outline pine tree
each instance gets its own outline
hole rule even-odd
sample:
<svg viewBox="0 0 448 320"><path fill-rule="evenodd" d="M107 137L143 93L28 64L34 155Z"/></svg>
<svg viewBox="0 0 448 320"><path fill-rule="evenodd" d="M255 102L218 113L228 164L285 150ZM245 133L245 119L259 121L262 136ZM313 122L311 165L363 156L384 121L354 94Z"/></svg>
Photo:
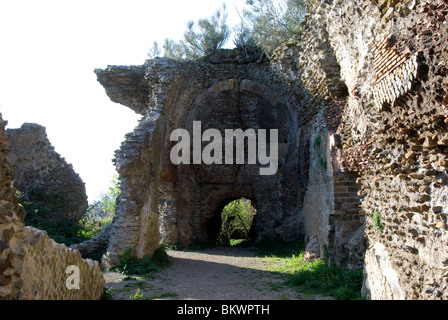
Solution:
<svg viewBox="0 0 448 320"><path fill-rule="evenodd" d="M227 18L227 9L225 3L221 6L209 19L201 19L196 23L192 20L187 23L187 30L184 32L183 39L177 42L169 38L165 39L163 46L164 56L170 58L177 60L189 59L190 60L197 60L208 55L221 48L226 43L230 36L231 32L229 27L226 22ZM149 58L154 58L160 55L158 43L154 42L153 46L148 54Z"/></svg>
<svg viewBox="0 0 448 320"><path fill-rule="evenodd" d="M301 23L305 14L305 7L304 0L246 0L246 5L250 7L244 11L244 16L250 23L252 27L252 35L256 41L260 44L266 54L269 55L279 46L285 43L298 43L301 32Z"/></svg>

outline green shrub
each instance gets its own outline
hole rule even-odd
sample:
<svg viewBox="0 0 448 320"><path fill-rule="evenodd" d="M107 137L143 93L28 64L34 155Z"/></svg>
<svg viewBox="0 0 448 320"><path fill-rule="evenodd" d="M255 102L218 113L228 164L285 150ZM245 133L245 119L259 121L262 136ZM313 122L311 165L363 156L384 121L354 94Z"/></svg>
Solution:
<svg viewBox="0 0 448 320"><path fill-rule="evenodd" d="M135 275L150 274L158 271L162 268L168 267L171 263L170 258L162 246L155 250L152 256L139 259L135 256L134 248L130 247L125 250L119 256L120 261L118 265L114 268L115 271L119 271L123 274L131 275Z"/></svg>
<svg viewBox="0 0 448 320"><path fill-rule="evenodd" d="M23 207L26 212L24 220L25 225L34 227L38 229L46 231L49 237L59 243L69 245L87 240L87 238L78 235L82 227L72 219L57 219L53 218L47 208L40 206L37 202L31 201L24 197L20 197L19 202ZM36 198L37 194L35 194Z"/></svg>
<svg viewBox="0 0 448 320"><path fill-rule="evenodd" d="M90 239L97 235L106 226L111 223L115 214L115 208L118 197L121 194L120 183L118 176L114 176L108 191L100 196L100 198L89 205L84 215L79 223L81 229L78 234L80 238Z"/></svg>
<svg viewBox="0 0 448 320"><path fill-rule="evenodd" d="M82 242L90 239L97 235L107 225L112 222L115 211L116 200L121 192L118 177L116 176L112 179L112 184L107 193L102 194L100 198L88 206L88 208L79 222L72 219L55 219L52 215L52 210L63 207L66 202L65 196L60 194L47 196L42 188L34 188L27 191L26 195L18 193L19 202L24 208L27 213L24 220L25 224L47 232L48 236L59 243L70 245ZM42 205L51 203L51 207Z"/></svg>

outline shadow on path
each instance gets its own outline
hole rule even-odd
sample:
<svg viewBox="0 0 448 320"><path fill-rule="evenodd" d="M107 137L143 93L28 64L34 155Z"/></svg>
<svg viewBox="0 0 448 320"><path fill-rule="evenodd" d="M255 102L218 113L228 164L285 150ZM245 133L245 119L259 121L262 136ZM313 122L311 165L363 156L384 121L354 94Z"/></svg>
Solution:
<svg viewBox="0 0 448 320"><path fill-rule="evenodd" d="M266 267L270 265L261 259L254 256L255 251L251 249L217 247L217 248L195 251L167 251L173 261L172 265L160 272L150 277L127 277L119 273L109 272L105 274L106 286L115 288L112 298L127 300L138 291L146 298L171 299L179 300L184 299L215 300L265 300L296 299L300 298L296 291L284 285L285 276L275 272L266 271Z"/></svg>

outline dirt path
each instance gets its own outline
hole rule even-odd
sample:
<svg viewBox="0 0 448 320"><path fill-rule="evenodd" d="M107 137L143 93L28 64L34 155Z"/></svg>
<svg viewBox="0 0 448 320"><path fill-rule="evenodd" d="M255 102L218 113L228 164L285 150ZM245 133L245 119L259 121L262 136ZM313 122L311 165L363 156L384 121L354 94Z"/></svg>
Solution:
<svg viewBox="0 0 448 320"><path fill-rule="evenodd" d="M109 272L105 274L107 288L114 287L113 299L128 299L138 291L147 298L172 299L179 300L183 299L230 300L259 300L295 299L299 298L298 293L284 285L284 276L266 270L268 264L260 258L254 257L254 251L250 249L236 248L218 248L199 251L166 251L172 258L173 262L171 266L149 278L135 277L130 278L119 273Z"/></svg>

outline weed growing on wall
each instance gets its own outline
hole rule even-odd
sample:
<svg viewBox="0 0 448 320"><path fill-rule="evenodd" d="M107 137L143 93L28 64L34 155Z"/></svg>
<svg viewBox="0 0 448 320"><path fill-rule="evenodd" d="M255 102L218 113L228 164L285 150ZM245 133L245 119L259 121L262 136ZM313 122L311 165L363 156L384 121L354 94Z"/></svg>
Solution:
<svg viewBox="0 0 448 320"><path fill-rule="evenodd" d="M379 211L375 210L374 211L372 215L372 219L373 225L377 231L381 233L382 232L384 231L385 227L384 223L382 221L381 214Z"/></svg>

